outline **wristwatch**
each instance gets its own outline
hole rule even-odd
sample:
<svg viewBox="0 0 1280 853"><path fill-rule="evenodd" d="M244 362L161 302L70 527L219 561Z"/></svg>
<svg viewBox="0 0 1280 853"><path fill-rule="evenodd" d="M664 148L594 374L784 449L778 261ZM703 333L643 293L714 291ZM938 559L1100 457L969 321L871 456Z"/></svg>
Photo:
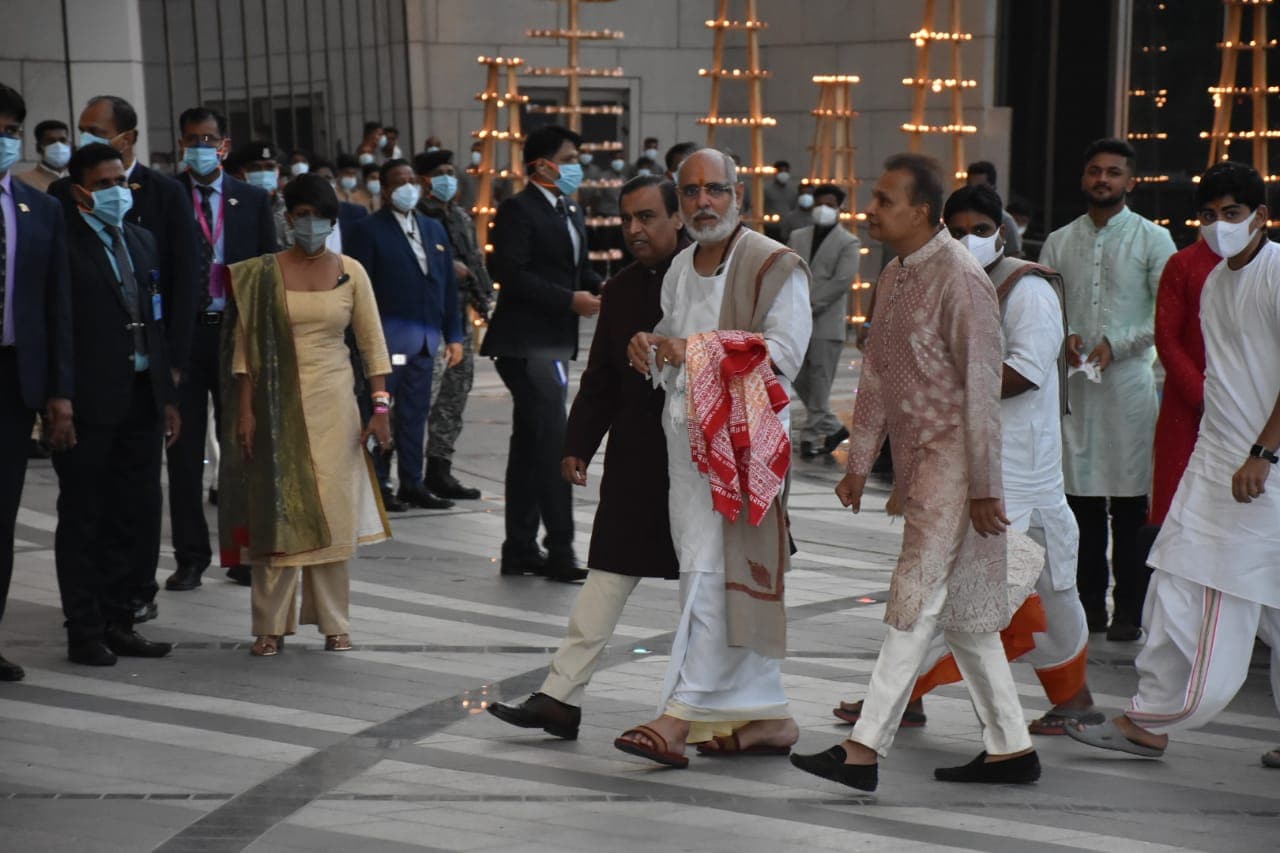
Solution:
<svg viewBox="0 0 1280 853"><path fill-rule="evenodd" d="M1261 445L1254 445L1251 449L1250 456L1263 459L1272 464L1277 464L1280 460L1280 456L1273 452L1268 450Z"/></svg>

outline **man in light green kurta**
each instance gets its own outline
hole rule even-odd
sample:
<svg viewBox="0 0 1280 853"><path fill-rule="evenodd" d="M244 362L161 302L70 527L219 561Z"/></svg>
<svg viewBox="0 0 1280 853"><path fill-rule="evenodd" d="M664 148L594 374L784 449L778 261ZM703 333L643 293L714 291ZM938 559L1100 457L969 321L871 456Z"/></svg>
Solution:
<svg viewBox="0 0 1280 853"><path fill-rule="evenodd" d="M1066 494L1080 526L1078 586L1091 631L1107 631L1109 640L1136 640L1148 575L1139 533L1146 520L1152 469L1152 444L1158 407L1154 373L1154 314L1157 285L1165 263L1176 249L1168 231L1129 209L1124 200L1134 186L1134 149L1121 140L1107 139L1094 142L1086 152L1082 187L1089 211L1048 236L1039 260L1063 274L1069 330L1067 353L1071 366L1085 368L1068 379L1071 414L1063 419L1064 467ZM1109 575L1107 558L1108 512L1113 536L1114 613L1108 629L1106 599Z"/></svg>

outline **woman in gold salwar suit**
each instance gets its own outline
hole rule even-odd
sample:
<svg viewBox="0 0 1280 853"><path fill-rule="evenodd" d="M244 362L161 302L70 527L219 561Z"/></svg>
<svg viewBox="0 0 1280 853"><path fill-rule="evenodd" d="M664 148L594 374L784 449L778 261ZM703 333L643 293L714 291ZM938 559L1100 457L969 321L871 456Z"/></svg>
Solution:
<svg viewBox="0 0 1280 853"><path fill-rule="evenodd" d="M219 529L223 562L252 565L253 656L275 656L299 622L318 625L328 651L350 650L348 563L359 545L386 540L391 535L365 444L371 434L384 452L392 447L384 378L392 371L370 282L359 262L325 248L339 210L335 191L321 178L306 174L291 181L284 190L285 207L296 238L293 248L231 266L232 299L228 305L222 349L223 451L220 475ZM373 399L373 415L363 429L346 331L351 328ZM299 580L303 589L300 619L296 602Z"/></svg>

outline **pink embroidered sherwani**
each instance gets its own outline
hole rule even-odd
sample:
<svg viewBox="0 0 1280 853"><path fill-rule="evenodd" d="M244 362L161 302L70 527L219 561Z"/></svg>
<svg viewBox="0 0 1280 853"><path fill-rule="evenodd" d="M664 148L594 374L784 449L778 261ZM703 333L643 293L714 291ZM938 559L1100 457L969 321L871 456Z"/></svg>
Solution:
<svg viewBox="0 0 1280 853"><path fill-rule="evenodd" d="M972 255L943 229L930 242L903 260L896 258L882 271L877 285L874 327L866 349L854 413L848 472L866 477L887 433L891 439L898 492L904 499L905 530L901 554L893 575L885 621L899 630L910 631L928 601L944 582L947 593L936 623L940 629L972 633L994 632L1006 627L1011 617L1006 580L1005 537L980 537L971 527L969 500L1002 497L1000 411L1002 344L999 309L993 284Z"/></svg>

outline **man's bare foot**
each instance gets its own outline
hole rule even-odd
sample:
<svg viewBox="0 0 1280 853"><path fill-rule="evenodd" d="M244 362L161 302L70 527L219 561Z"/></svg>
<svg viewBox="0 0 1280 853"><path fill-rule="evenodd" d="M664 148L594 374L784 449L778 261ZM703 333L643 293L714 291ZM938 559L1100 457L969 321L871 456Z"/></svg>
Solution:
<svg viewBox="0 0 1280 853"><path fill-rule="evenodd" d="M644 725L660 734L665 740L669 751L675 753L684 753L686 746L686 742L690 728L690 722L665 714L649 722ZM634 742L643 746L650 746L642 736L624 734L620 739Z"/></svg>
<svg viewBox="0 0 1280 853"><path fill-rule="evenodd" d="M733 734L736 738L738 749L742 751L757 747L791 747L799 740L799 727L792 718L751 721L735 730ZM705 752L718 752L724 749L725 745L722 741L713 739L698 745L699 750Z"/></svg>
<svg viewBox="0 0 1280 853"><path fill-rule="evenodd" d="M874 750L858 742L846 739L841 744L846 754L845 764L850 765L868 766L877 764L879 756Z"/></svg>
<svg viewBox="0 0 1280 853"><path fill-rule="evenodd" d="M1125 715L1121 714L1112 720L1117 728L1125 738L1135 743L1152 748L1162 750L1166 749L1168 745L1168 735L1161 735L1150 732L1138 725Z"/></svg>

